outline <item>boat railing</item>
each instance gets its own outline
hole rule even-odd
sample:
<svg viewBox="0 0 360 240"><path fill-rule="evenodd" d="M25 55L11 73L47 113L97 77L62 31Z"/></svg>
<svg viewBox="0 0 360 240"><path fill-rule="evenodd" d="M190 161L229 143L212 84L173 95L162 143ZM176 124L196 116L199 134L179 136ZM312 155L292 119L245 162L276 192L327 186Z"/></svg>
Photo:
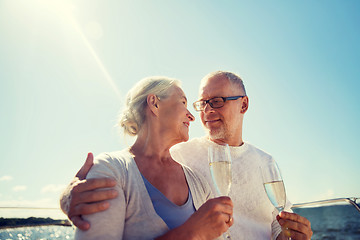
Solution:
<svg viewBox="0 0 360 240"><path fill-rule="evenodd" d="M313 207L329 204L340 203L349 203L352 205L360 212L360 204L356 201L360 199L360 198L355 197L351 197L349 198L339 198L322 200L318 201L308 202L303 203L293 204L292 208Z"/></svg>

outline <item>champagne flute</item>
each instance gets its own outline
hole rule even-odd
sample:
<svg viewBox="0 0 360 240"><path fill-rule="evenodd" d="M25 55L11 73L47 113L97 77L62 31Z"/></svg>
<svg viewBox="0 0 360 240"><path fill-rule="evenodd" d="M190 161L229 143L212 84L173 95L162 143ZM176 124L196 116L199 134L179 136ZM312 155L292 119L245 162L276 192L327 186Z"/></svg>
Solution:
<svg viewBox="0 0 360 240"><path fill-rule="evenodd" d="M211 175L217 192L217 196L228 196L230 191L232 181L231 160L230 149L228 144L211 144L208 149L208 157ZM228 231L224 233L225 239L231 239L229 232Z"/></svg>
<svg viewBox="0 0 360 240"><path fill-rule="evenodd" d="M280 170L278 166L275 161L271 161L260 167L262 175L264 187L268 197L270 201L279 212L279 213L283 211L285 207L286 203L286 193L283 181ZM291 240L290 236L289 239Z"/></svg>

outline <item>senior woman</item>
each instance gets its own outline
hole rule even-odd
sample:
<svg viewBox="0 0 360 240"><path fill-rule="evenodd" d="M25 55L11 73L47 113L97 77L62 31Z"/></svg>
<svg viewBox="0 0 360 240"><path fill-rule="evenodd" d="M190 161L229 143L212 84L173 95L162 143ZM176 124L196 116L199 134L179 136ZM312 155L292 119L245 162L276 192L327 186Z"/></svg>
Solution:
<svg viewBox="0 0 360 240"><path fill-rule="evenodd" d="M110 208L105 211L83 216L92 225L89 231L76 230L74 239L216 239L233 224L229 220L232 215L232 201L226 197L215 198L211 199L211 190L204 179L185 166L181 165L172 159L169 150L173 145L188 140L189 123L194 120L194 116L187 110L187 100L178 80L161 77L150 77L142 80L129 91L126 102L126 107L120 118L120 124L124 129L125 133L137 136L135 143L129 148L116 152L104 153L96 157L94 165L87 176L89 178L110 177L116 179L117 183L115 187L119 194L116 198L111 200Z"/></svg>

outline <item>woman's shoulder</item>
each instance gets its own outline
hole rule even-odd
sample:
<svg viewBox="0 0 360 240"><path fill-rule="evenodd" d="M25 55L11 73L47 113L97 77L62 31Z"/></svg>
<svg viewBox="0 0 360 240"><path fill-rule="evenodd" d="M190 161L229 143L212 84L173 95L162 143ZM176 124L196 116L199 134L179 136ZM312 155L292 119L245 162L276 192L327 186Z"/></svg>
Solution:
<svg viewBox="0 0 360 240"><path fill-rule="evenodd" d="M122 149L124 150L109 152L105 152L101 153L95 157L94 162L94 164L101 164L108 163L112 164L121 163L129 163L132 157L128 149Z"/></svg>
<svg viewBox="0 0 360 240"><path fill-rule="evenodd" d="M89 178L102 177L113 177L117 179L125 176L129 168L133 162L132 157L128 149L123 149L123 150L111 152L105 152L100 154L96 156L94 160L94 164L91 169L89 173Z"/></svg>

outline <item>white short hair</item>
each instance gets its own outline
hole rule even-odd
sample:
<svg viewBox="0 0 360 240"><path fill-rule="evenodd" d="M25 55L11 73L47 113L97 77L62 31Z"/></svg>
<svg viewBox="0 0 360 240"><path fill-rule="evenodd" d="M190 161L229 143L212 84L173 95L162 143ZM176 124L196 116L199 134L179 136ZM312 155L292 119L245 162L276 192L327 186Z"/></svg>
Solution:
<svg viewBox="0 0 360 240"><path fill-rule="evenodd" d="M231 84L233 84L238 87L239 87L240 90L243 91L243 95L247 96L246 95L246 92L245 87L243 81L240 76L234 73L227 71L217 71L207 74L202 80L202 82L210 78L217 76L223 76L227 78Z"/></svg>
<svg viewBox="0 0 360 240"><path fill-rule="evenodd" d="M124 129L124 133L133 136L137 135L143 124L146 118L145 111L147 104L147 97L149 94L153 94L162 99L166 99L171 92L169 90L172 86L176 86L180 87L182 83L178 80L174 79L163 76L151 76L153 77L148 77L141 80L131 89L129 91L126 98L125 107L120 115L118 124Z"/></svg>

